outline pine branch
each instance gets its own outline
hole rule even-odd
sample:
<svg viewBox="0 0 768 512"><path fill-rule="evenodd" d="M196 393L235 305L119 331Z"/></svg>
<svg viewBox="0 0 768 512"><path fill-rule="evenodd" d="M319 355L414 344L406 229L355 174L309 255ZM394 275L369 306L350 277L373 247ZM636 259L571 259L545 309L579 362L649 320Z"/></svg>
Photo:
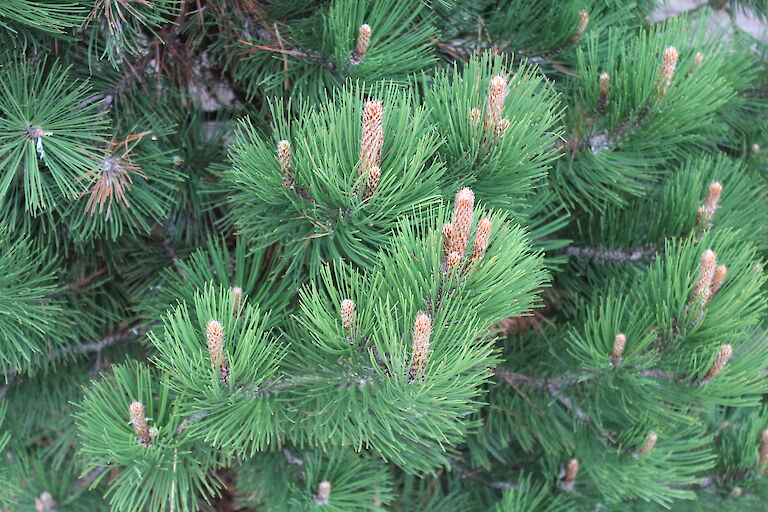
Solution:
<svg viewBox="0 0 768 512"><path fill-rule="evenodd" d="M90 471L83 477L75 482L66 496L63 500L63 504L66 504L77 497L80 493L89 488L104 472L108 470L110 466L107 463L106 465L100 466Z"/></svg>
<svg viewBox="0 0 768 512"><path fill-rule="evenodd" d="M373 380L382 381L382 378L374 375L360 375L355 373L345 372L337 376L329 376L311 375L290 377L282 379L276 379L267 383L262 386L256 386L254 391L249 392L247 396L253 399L262 398L269 395L283 391L290 390L315 383L339 381L344 381L350 383L354 383L359 387L364 387ZM208 415L209 411L205 410L201 410L190 415L185 418L176 430L177 435L183 433L188 427L197 423ZM252 386L242 383L236 386L236 389L247 389Z"/></svg>
<svg viewBox="0 0 768 512"><path fill-rule="evenodd" d="M132 327L126 328L106 336L101 339L60 349L55 351L49 356L48 360L52 361L73 355L93 353L98 353L107 348L125 342L132 341L142 336L154 328L157 324L151 324L140 327Z"/></svg>
<svg viewBox="0 0 768 512"><path fill-rule="evenodd" d="M165 238L163 241L163 246L167 254L170 258L175 269L183 279L185 273L183 268L179 264L180 259L178 254L173 246L172 240L169 238Z"/></svg>
<svg viewBox="0 0 768 512"><path fill-rule="evenodd" d="M604 247L580 246L570 246L564 249L565 254L570 257L589 259L593 263L631 263L645 261L651 261L657 258L664 249L653 244L645 247L630 249L612 249Z"/></svg>

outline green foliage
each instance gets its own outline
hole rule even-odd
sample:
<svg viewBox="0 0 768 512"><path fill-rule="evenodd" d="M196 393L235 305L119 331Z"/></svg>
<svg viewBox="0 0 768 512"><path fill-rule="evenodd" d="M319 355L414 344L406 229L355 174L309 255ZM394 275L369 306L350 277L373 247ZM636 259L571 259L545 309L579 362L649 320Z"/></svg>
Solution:
<svg viewBox="0 0 768 512"><path fill-rule="evenodd" d="M172 377L170 386L180 395L178 403L183 415L190 418L188 430L227 452L250 456L284 437L300 444L366 446L412 471L428 471L442 463L444 449L460 440L467 428L459 422L477 407L475 397L493 356L485 327L501 319L507 310L523 314L533 305L534 293L546 276L539 270L540 259L528 253L522 230L504 225L501 216L492 215L496 228L483 261L468 267L465 276L446 275L438 224L422 240L421 229L405 223L391 250L379 253L378 262L369 272L361 273L342 263L322 271L323 291L312 285L301 294L301 314L295 327L288 330L288 341L273 341L268 333L269 321L248 305L236 307L237 299L228 288L210 288L195 297L192 311L186 304L167 317L163 337L150 336L159 354L156 365ZM426 310L442 328L430 338L430 362L426 365L424 382L409 382L411 324L419 309ZM216 368L212 368L205 344L205 330L210 318L222 323L230 375L223 386ZM359 304L356 338L348 340L340 325L338 307L344 295ZM404 441L412 446L410 454L396 448ZM384 422L400 421L399 426L387 432ZM337 406L327 410L330 395ZM333 332L333 345L325 340Z"/></svg>
<svg viewBox="0 0 768 512"><path fill-rule="evenodd" d="M244 505L255 505L276 511L312 510L341 512L350 511L378 510L392 500L391 482L384 466L369 458L341 454L324 456L315 452L294 452L286 448L279 452L268 452L260 455L241 467L238 472L238 485L245 495L242 501ZM331 497L327 503L318 498L318 487L322 481L332 482Z"/></svg>
<svg viewBox="0 0 768 512"><path fill-rule="evenodd" d="M144 49L146 44L142 41L145 30L158 37L157 29L178 14L182 4L181 0L158 0L129 2L105 0L96 0L83 25L89 29L88 47L93 56L99 59L107 58L116 68L124 59L139 55Z"/></svg>
<svg viewBox="0 0 768 512"><path fill-rule="evenodd" d="M0 505L7 507L15 502L15 495L17 491L16 487L13 482L9 477L7 470L4 464L0 466L0 477L7 483L8 487L3 489L0 493ZM7 412L7 404L2 404L0 407L0 429L0 451L5 452L11 438L10 434L6 429L4 423Z"/></svg>
<svg viewBox="0 0 768 512"><path fill-rule="evenodd" d="M193 309L183 304L165 318L162 338L151 334L150 339L158 352L156 366L171 377L169 384L179 395L176 403L181 415L188 419L185 428L217 446L239 453L253 452L281 439L281 409L271 400L260 400L263 390L278 373L285 350L284 343L274 338L269 331L269 317L250 305L244 296L244 304L236 304L237 298L227 289L210 286L195 295ZM212 366L206 344L206 327L211 319L220 322L224 338L224 358L229 366L230 375L227 383L221 383L219 369Z"/></svg>
<svg viewBox="0 0 768 512"><path fill-rule="evenodd" d="M57 350L73 341L72 329L74 325L72 315L65 311L65 304L58 292L60 288L55 276L55 260L45 258L46 254L32 250L30 242L25 239L15 240L2 232L0 242L3 250L0 254L0 287L3 291L0 297L0 362L3 372L7 376L8 372L25 370L40 364L43 356Z"/></svg>
<svg viewBox="0 0 768 512"><path fill-rule="evenodd" d="M0 6L0 25L4 29L14 32L18 32L18 25L25 26L42 32L61 33L65 30L79 25L85 19L86 7L80 2L65 0L45 0L41 1L23 0L9 0Z"/></svg>
<svg viewBox="0 0 768 512"><path fill-rule="evenodd" d="M757 249L764 250L767 236L765 223L758 220L768 213L768 206L760 198L762 191L759 180L750 174L738 163L722 156L716 159L699 158L688 161L681 166L655 190L642 199L630 202L626 209L608 209L604 215L582 218L577 222L578 238L588 245L600 244L609 249L632 248L642 255L657 250L664 239L684 237L703 229L720 228L741 230L741 236L757 245ZM705 202L709 185L715 181L724 185L718 208L706 227L697 218L697 211ZM638 258L639 263L645 258Z"/></svg>
<svg viewBox="0 0 768 512"><path fill-rule="evenodd" d="M73 199L80 191L76 185L85 178L95 163L102 159L103 151L97 147L104 138L108 120L100 113L96 104L88 101L90 90L87 84L66 79L67 70L54 61L49 65L44 61L35 64L13 61L2 65L3 78L0 87L0 174L0 195L5 196L16 188L23 190L24 196L23 202L11 203L4 197L1 205L3 219L9 216L8 209L21 207L32 213L57 204L65 198Z"/></svg>
<svg viewBox="0 0 768 512"><path fill-rule="evenodd" d="M753 14L764 20L768 20L768 6L759 0L735 0L731 8L737 11L741 11L747 14Z"/></svg>
<svg viewBox="0 0 768 512"><path fill-rule="evenodd" d="M425 109L416 107L411 94L384 84L370 89L362 86L349 87L330 100L316 106L305 102L300 108L299 122L289 117L285 103L277 102L271 107L276 124L273 137L268 139L258 135L253 125L247 120L242 123L229 157L234 167L224 176L232 190L231 202L232 212L240 236L258 241L257 247L265 247L285 240L283 257L293 268L308 265L311 273L316 274L323 262L343 257L362 267L372 262L378 249L386 244L398 221L404 217L422 215L427 207L437 204L439 197L438 181L443 166L433 158L440 141L429 122ZM380 100L384 108L381 178L374 195L368 199L363 198L365 179L360 158L361 111L368 98ZM276 145L282 139L291 143L291 163L295 184L292 188L286 186L276 153Z"/></svg>
<svg viewBox="0 0 768 512"><path fill-rule="evenodd" d="M732 53L708 40L702 29L694 29L684 20L675 19L654 27L627 41L614 32L608 33L608 52L600 59L594 49L596 37L587 41L586 49L578 52L578 70L579 96L575 98L576 106L569 114L568 142L560 147L563 155L553 170L553 183L560 196L573 208L602 212L610 204L625 206L627 197L644 195L649 184L657 181L692 151L713 150L711 141L718 139L720 125L714 122L716 112L727 107L743 84L751 81L750 60L745 55ZM679 58L669 87L663 95L664 86L659 77L663 53L670 45L678 49ZM610 76L606 105L600 108L599 76L602 72ZM702 53L704 59L700 65L695 65L696 53Z"/></svg>
<svg viewBox="0 0 768 512"><path fill-rule="evenodd" d="M636 497L668 504L674 499L692 499L693 493L674 489L695 483L700 472L710 467L712 456L705 448L711 441L694 427L699 406L715 403L732 406L755 406L766 387L754 371L768 362L764 345L754 342L755 327L765 305L762 274L754 268L754 252L741 243L736 233L723 229L667 244L661 256L644 271L628 279L621 279L596 293L594 300L586 301L573 320L575 330L568 334L566 355L556 343L550 343L550 357L558 361L552 380L541 383L518 373L508 376L532 387L523 397L492 396L500 411L516 410L514 418L492 410L487 426L499 432L508 432L527 452L533 449L535 440L552 455L567 450L581 460L601 460L601 464L585 468L604 496L620 500ZM692 296L702 248L712 248L729 270L728 278L703 312L693 306ZM724 342L734 346L734 358L714 378L704 380ZM626 347L618 364L612 362L611 351L618 332L626 336ZM650 431L658 432L659 442L649 454L635 456ZM540 408L554 398L566 412L554 423L551 409L545 416ZM560 388L572 386L584 408L574 409L572 399ZM512 348L507 360L516 362L515 352ZM679 479L676 486L667 487L666 483ZM597 440L588 431L599 433Z"/></svg>
<svg viewBox="0 0 768 512"><path fill-rule="evenodd" d="M760 462L758 443L768 419L766 406L762 405L756 410L737 409L712 411L707 419L715 429L715 435L716 451L719 455L717 459L718 477L716 484L726 493L730 492L734 483L745 483L751 486L759 486L765 468ZM764 335L761 341L765 342Z"/></svg>
<svg viewBox="0 0 768 512"><path fill-rule="evenodd" d="M36 510L43 505L53 503L57 511L66 512L81 512L108 511L108 507L102 496L97 492L92 492L79 488L77 479L80 469L71 453L67 453L68 459L63 465L52 466L46 461L38 457L34 450L26 452L17 452L9 455L8 460L13 479L22 482L22 488L14 490L13 496L15 508L10 510Z"/></svg>
<svg viewBox="0 0 768 512"><path fill-rule="evenodd" d="M420 0L405 2L394 0L334 0L311 16L298 18L278 28L270 14L270 7L265 7L266 12L257 13L255 21L264 23L265 27L258 31L249 29L249 20L236 20L239 26L237 45L226 50L242 56L234 62L234 79L242 85L250 98L261 91L269 95L294 92L310 98L315 101L322 101L328 91L344 84L347 79L360 80L369 83L383 79L405 84L409 76L428 67L435 60L430 47L430 38L436 34L430 24L427 3ZM370 45L359 64L353 58L359 28L363 23L371 26Z"/></svg>
<svg viewBox="0 0 768 512"><path fill-rule="evenodd" d="M86 466L86 472L97 470L104 465L120 469L116 479L109 481L106 496L113 511L132 511L146 509L160 511L189 511L198 509L197 493L204 497L214 494L218 483L212 471L221 462L218 454L178 430L183 422L172 400L167 382L159 381L148 367L136 363L130 363L124 366L113 366L113 375L88 387L76 417L80 434L80 454ZM150 446L140 445L128 421L130 403L139 401L146 407L148 422L158 431ZM109 471L102 471L93 484L104 480Z"/></svg>
<svg viewBox="0 0 768 512"><path fill-rule="evenodd" d="M550 494L551 490L545 485L539 485L532 483L530 476L520 478L514 487L504 492L503 496L496 506L496 512L556 512L568 510L571 506L562 495L552 498Z"/></svg>
<svg viewBox="0 0 768 512"><path fill-rule="evenodd" d="M207 120L204 113L199 109L188 110L180 108L173 111L183 113L177 127L170 136L170 140L160 140L161 146L166 144L173 150L172 159L174 166L184 181L177 189L176 196L167 219L167 226L172 233L173 239L189 245L201 245L206 235L214 231L223 201L223 194L213 188L212 183L218 180L226 163L227 136L230 129L229 113L225 113L216 119L214 128Z"/></svg>
<svg viewBox="0 0 768 512"><path fill-rule="evenodd" d="M766 8L754 1L716 2L658 23L658 0L335 0L262 2L255 0L5 0L0 7L0 430L0 509L46 512L349 511L393 509L398 512L761 510L768 495L765 476L768 442L765 256L768 242L766 44L735 27L712 25L745 12L764 20Z"/></svg>
<svg viewBox="0 0 768 512"><path fill-rule="evenodd" d="M290 399L301 410L327 411L322 416L306 415L300 418L298 433L309 441L326 443L346 439L354 445L367 444L408 471L427 471L444 462L443 451L463 437L469 425L460 421L476 408L477 387L487 375L486 369L493 359L487 327L504 317L502 311L527 312L535 300L533 292L544 283L545 275L537 269L541 261L528 251L520 228L504 225L499 215L493 215L494 230L488 251L480 264L468 268L465 274L450 276L442 262L442 245L438 221L421 236L422 228L408 223L371 270L361 273L346 265L336 265L322 274L322 286L311 286L302 293L302 313L298 328L305 347L286 360L286 366L323 368L330 373L327 383L319 382L289 390ZM423 382L409 382L408 376L413 318L423 309L441 329L434 331L430 343L430 355ZM341 328L338 309L342 299L351 299L358 305L355 335L350 342ZM332 392L348 406L326 410L327 396ZM407 452L397 448L404 440L412 446ZM347 382L346 390L333 383L339 379ZM390 429L384 426L393 422L398 426ZM436 220L444 219L446 215L438 214ZM354 395L347 390L358 389Z"/></svg>
<svg viewBox="0 0 768 512"><path fill-rule="evenodd" d="M209 239L205 245L191 255L186 260L178 261L174 268L165 268L160 277L160 284L156 284L144 296L142 316L146 318L159 318L169 309L175 308L179 304L193 305L197 292L212 285L226 289L240 288L250 303L255 304L271 313L272 322L277 322L285 314L291 295L289 291L296 284L288 278L282 280L280 270L274 262L279 260L277 254L266 249L251 250L242 239L238 239L233 249L228 248L224 240Z"/></svg>
<svg viewBox="0 0 768 512"><path fill-rule="evenodd" d="M446 164L444 183L450 187L445 193L446 197L452 195L457 185L471 187L480 197L487 198L490 206L506 209L525 220L534 187L545 174L555 156L552 151L558 135L556 126L560 116L556 95L535 68L525 65L514 67L508 66L504 59L484 54L482 58L470 60L461 70L455 65L452 71L440 73L435 77L432 87L425 93L425 104L430 107L431 118L444 141L439 151ZM500 136L485 121L489 113L488 94L490 78L500 75L504 77L509 85L501 116L509 121L509 125ZM472 120L472 109L480 110L477 122Z"/></svg>

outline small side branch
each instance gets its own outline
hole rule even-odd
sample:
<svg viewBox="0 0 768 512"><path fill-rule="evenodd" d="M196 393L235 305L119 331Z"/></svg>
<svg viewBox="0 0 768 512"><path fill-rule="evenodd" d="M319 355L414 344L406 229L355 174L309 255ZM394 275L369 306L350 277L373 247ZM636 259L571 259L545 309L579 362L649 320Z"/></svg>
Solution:
<svg viewBox="0 0 768 512"><path fill-rule="evenodd" d="M603 247L577 246L570 246L565 249L565 254L570 257L581 258L587 259L594 263L630 263L654 260L659 254L661 249L655 245L649 245L649 246L627 250L623 249L611 249Z"/></svg>
<svg viewBox="0 0 768 512"><path fill-rule="evenodd" d="M54 351L50 357L50 360L55 360L70 355L86 353L99 353L104 349L123 342L133 340L142 336L152 329L153 325L128 329L114 333L98 340L61 349Z"/></svg>
<svg viewBox="0 0 768 512"><path fill-rule="evenodd" d="M79 494L90 487L103 473L109 469L109 464L104 464L106 465L99 466L89 472L85 476L74 483L66 497L62 499L62 504L66 504L77 498Z"/></svg>

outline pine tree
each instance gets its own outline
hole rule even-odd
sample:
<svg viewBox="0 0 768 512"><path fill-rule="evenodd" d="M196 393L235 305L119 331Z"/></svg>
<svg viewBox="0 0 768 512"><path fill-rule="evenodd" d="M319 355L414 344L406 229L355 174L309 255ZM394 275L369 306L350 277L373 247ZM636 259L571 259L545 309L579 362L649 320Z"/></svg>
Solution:
<svg viewBox="0 0 768 512"><path fill-rule="evenodd" d="M762 510L768 494L767 288L763 262L768 250L766 43L739 29L736 19L768 20L765 1L710 1L691 12L655 22L661 3L653 0L333 0L312 2L237 0L6 0L0 7L0 248L0 510L37 512L360 511Z"/></svg>

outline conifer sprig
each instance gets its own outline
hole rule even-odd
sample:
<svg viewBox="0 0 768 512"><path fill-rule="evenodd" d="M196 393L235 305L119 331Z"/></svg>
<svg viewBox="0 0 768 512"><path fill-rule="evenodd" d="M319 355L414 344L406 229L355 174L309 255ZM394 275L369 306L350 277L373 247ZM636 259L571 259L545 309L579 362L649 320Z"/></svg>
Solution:
<svg viewBox="0 0 768 512"><path fill-rule="evenodd" d="M733 108L739 101L734 98L742 79L750 74L748 63L739 59L734 60L711 42L711 37L685 20L677 19L660 24L635 38L618 43L618 34L608 36L617 44L607 55L597 51L597 41L587 41L585 49L577 51L579 76L588 92L575 101L591 110L599 106L593 119L571 118L564 142L559 145L564 156L555 167L552 174L558 194L575 209L603 212L608 205L626 206L628 197L644 195L648 183L657 181L667 173L661 163L684 160L687 149L712 132L713 125L709 122L718 112ZM695 62L695 53L689 47L708 54L707 65L688 75L677 69ZM602 100L606 87L598 78L604 74L609 76L612 101ZM744 73L735 82L732 67L744 67ZM629 162L648 161L649 166L641 168ZM625 63L630 61L641 64L625 69ZM662 133L675 133L675 138L663 137Z"/></svg>
<svg viewBox="0 0 768 512"><path fill-rule="evenodd" d="M114 366L112 375L87 388L76 416L81 444L80 453L84 460L86 474L93 471L96 476L89 486L108 482L107 495L111 509L122 512L148 509L166 512L192 512L198 509L200 499L207 500L214 495L219 484L213 472L222 462L219 453L184 435L174 434L181 419L168 391L167 380L158 380L148 367L135 363ZM107 480L108 471L98 471L105 463L120 470L120 478ZM126 413L130 411L131 425L127 425ZM147 416L152 418L152 428L148 425Z"/></svg>
<svg viewBox="0 0 768 512"><path fill-rule="evenodd" d="M343 85L347 79L363 81L369 85L383 78L404 86L411 76L427 68L435 62L430 40L437 33L431 22L432 15L425 2L419 0L405 3L395 0L374 1L368 0L335 0L321 9L300 13L291 23L277 28L271 18L270 6L249 10L246 20L239 18L231 21L233 34L237 34L230 43L220 49L232 52L222 55L223 60L231 62L236 79L246 90L250 98L263 90L267 95L296 93L320 102L324 99L324 91L330 91ZM239 55L234 60L231 55Z"/></svg>
<svg viewBox="0 0 768 512"><path fill-rule="evenodd" d="M412 96L385 85L370 90L359 86L351 87L326 100L317 108L302 109L302 123L290 123L285 120L285 105L280 102L273 104L278 138L292 141L290 161L295 188L287 189L283 183L284 168L274 155L274 144L263 139L247 121L243 124L231 152L234 169L226 174L226 180L233 188L232 217L243 236L259 241L259 247L266 247L277 242L284 243L284 257L296 270L307 264L314 274L323 262L342 256L362 266L372 262L376 251L386 245L401 216L420 218L428 208L439 200L439 182L443 168L436 156L439 140L431 127L425 110L414 106Z"/></svg>
<svg viewBox="0 0 768 512"><path fill-rule="evenodd" d="M488 198L489 204L512 212L519 218L526 218L528 213L523 205L555 156L551 151L557 137L557 124L561 114L556 95L534 68L525 65L511 67L508 60L486 54L480 57L471 59L466 66L437 73L432 86L426 92L425 103L431 107L432 119L444 141L439 153L447 165L444 197L451 197L455 192L457 183L460 187L470 187L481 197Z"/></svg>
<svg viewBox="0 0 768 512"><path fill-rule="evenodd" d="M3 69L3 79L0 85L0 112L5 113L0 119L0 146L4 148L0 154L0 195L5 203L13 189L23 190L22 208L33 214L76 197L80 189L77 184L91 169L94 161L101 161L103 154L101 147L109 121L100 112L96 103L86 101L92 92L87 84L73 80L68 76L69 70L56 62L43 60L36 63L14 61Z"/></svg>

